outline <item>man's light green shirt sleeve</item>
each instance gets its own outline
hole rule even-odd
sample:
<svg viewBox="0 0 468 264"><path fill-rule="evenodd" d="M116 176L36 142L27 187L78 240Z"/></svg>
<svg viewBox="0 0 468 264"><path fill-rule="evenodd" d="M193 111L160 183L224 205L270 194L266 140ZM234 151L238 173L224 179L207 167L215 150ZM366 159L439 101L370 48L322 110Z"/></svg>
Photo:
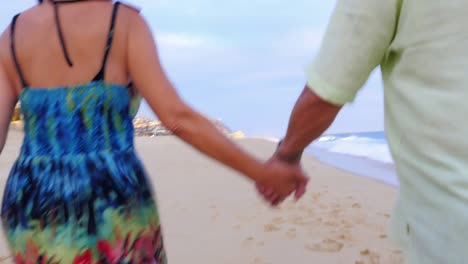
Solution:
<svg viewBox="0 0 468 264"><path fill-rule="evenodd" d="M353 101L357 93L367 80L370 74L385 58L396 28L398 13L398 0L338 0L323 40L321 48L313 63L306 70L308 87L325 100L338 105L342 105Z"/></svg>

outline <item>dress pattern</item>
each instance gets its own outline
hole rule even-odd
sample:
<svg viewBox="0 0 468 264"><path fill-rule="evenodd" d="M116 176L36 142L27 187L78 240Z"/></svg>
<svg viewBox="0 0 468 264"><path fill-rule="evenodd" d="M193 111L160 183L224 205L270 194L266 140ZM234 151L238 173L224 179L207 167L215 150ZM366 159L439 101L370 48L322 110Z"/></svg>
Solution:
<svg viewBox="0 0 468 264"><path fill-rule="evenodd" d="M141 162L135 152L133 141L134 135L130 105L131 98L127 86L108 84L103 81L94 81L83 85L48 89L24 88L20 96L21 110L24 117L25 134L19 157L14 164L6 184L1 211L3 227L16 263L71 263L75 264L114 263L147 263L166 264L159 219L152 188Z"/></svg>

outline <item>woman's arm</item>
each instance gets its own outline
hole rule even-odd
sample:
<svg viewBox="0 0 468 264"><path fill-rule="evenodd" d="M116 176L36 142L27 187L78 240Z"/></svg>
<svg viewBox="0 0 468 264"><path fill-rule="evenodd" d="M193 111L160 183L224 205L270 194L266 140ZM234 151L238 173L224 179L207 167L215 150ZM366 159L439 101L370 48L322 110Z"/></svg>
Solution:
<svg viewBox="0 0 468 264"><path fill-rule="evenodd" d="M7 76L5 68L0 60L0 155L2 152L5 144L9 126L14 108L17 101L17 98L10 82Z"/></svg>
<svg viewBox="0 0 468 264"><path fill-rule="evenodd" d="M130 27L128 46L128 62L130 75L138 90L167 128L179 137L203 153L236 170L258 183L263 183L272 187L284 196L291 193L299 182L306 181L305 177L298 168L277 163L269 163L263 164L245 152L222 134L211 122L189 107L180 97L167 78L160 64L154 39L150 30L143 18L138 15L133 18Z"/></svg>

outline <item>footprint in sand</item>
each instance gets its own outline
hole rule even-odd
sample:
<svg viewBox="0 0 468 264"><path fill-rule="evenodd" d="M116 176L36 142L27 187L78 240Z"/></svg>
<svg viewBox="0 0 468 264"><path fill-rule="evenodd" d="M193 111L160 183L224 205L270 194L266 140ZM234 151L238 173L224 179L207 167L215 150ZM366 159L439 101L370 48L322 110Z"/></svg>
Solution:
<svg viewBox="0 0 468 264"><path fill-rule="evenodd" d="M296 211L297 209L295 205L293 204L286 204L282 207L285 209L289 211Z"/></svg>
<svg viewBox="0 0 468 264"><path fill-rule="evenodd" d="M352 206L352 208L362 208L361 204L357 203L354 203Z"/></svg>
<svg viewBox="0 0 468 264"><path fill-rule="evenodd" d="M341 213L341 209L334 209L329 212L329 213L331 217L338 217Z"/></svg>
<svg viewBox="0 0 468 264"><path fill-rule="evenodd" d="M366 224L366 220L367 220L364 216L360 215L358 216L357 216L352 219L354 224L357 225L362 225Z"/></svg>
<svg viewBox="0 0 468 264"><path fill-rule="evenodd" d="M265 243L264 241L256 241L255 237L251 236L250 236L246 238L245 238L243 242L243 246L247 247L251 247L253 246L258 247L262 247L266 244Z"/></svg>
<svg viewBox="0 0 468 264"><path fill-rule="evenodd" d="M308 208L304 211L306 212L308 216L310 216L314 215L314 210L312 208Z"/></svg>
<svg viewBox="0 0 468 264"><path fill-rule="evenodd" d="M350 221L346 220L342 220L341 223L343 227L344 228L349 229L353 227L352 223Z"/></svg>
<svg viewBox="0 0 468 264"><path fill-rule="evenodd" d="M264 231L267 232L272 232L279 231L280 229L280 227L274 224L268 224L264 226Z"/></svg>
<svg viewBox="0 0 468 264"><path fill-rule="evenodd" d="M339 225L337 222L328 220L327 222L326 220L323 224L326 226L331 227L338 227Z"/></svg>
<svg viewBox="0 0 468 264"><path fill-rule="evenodd" d="M380 262L380 258L379 254L378 254L375 252L370 252L369 256L368 254L369 259L369 263L372 264L379 264Z"/></svg>
<svg viewBox="0 0 468 264"><path fill-rule="evenodd" d="M324 204L321 204L320 206L319 204L319 208L324 210L327 209L328 209L328 205Z"/></svg>
<svg viewBox="0 0 468 264"><path fill-rule="evenodd" d="M310 251L326 252L330 253L337 252L341 251L344 246L344 244L335 240L327 238L320 242L313 245L306 245L305 248Z"/></svg>
<svg viewBox="0 0 468 264"><path fill-rule="evenodd" d="M286 220L282 217L277 217L273 219L273 223L276 224L282 224L286 222Z"/></svg>
<svg viewBox="0 0 468 264"><path fill-rule="evenodd" d="M380 215L383 215L386 219L387 217L387 219L391 217L390 214L386 213L380 213Z"/></svg>
<svg viewBox="0 0 468 264"><path fill-rule="evenodd" d="M369 255L370 251L367 249L363 250L359 253L362 255Z"/></svg>
<svg viewBox="0 0 468 264"><path fill-rule="evenodd" d="M380 262L380 256L375 252L373 252L367 249L363 250L360 253L363 258L367 259L366 263L373 264L379 264ZM356 262L358 262L357 260ZM363 261L362 263L364 263Z"/></svg>
<svg viewBox="0 0 468 264"><path fill-rule="evenodd" d="M251 264L266 264L266 263L262 258L258 257L254 258L250 263Z"/></svg>
<svg viewBox="0 0 468 264"><path fill-rule="evenodd" d="M384 239L388 237L386 234L383 234L379 235L379 238Z"/></svg>
<svg viewBox="0 0 468 264"><path fill-rule="evenodd" d="M237 219L244 222L249 222L255 220L256 216L254 215L249 216L243 215L241 216L237 216Z"/></svg>
<svg viewBox="0 0 468 264"><path fill-rule="evenodd" d="M0 263L2 263L6 262L12 258L11 256L3 256L5 257L0 257ZM7 262L10 263L12 262Z"/></svg>
<svg viewBox="0 0 468 264"><path fill-rule="evenodd" d="M243 242L243 246L252 246L252 245L254 242L254 237L250 236L246 238L245 238Z"/></svg>
<svg viewBox="0 0 468 264"><path fill-rule="evenodd" d="M337 203L333 203L332 205L331 203L331 207L335 209L341 209L342 205Z"/></svg>
<svg viewBox="0 0 468 264"><path fill-rule="evenodd" d="M219 210L215 207L214 206L213 211L214 211L211 217L211 219L213 222L217 219L220 214Z"/></svg>
<svg viewBox="0 0 468 264"><path fill-rule="evenodd" d="M315 202L319 200L321 195L320 193L312 193L311 196L311 200Z"/></svg>
<svg viewBox="0 0 468 264"><path fill-rule="evenodd" d="M296 229L294 228L289 229L286 233L286 235L288 239L292 239L296 238Z"/></svg>
<svg viewBox="0 0 468 264"><path fill-rule="evenodd" d="M305 218L301 215L292 215L288 217L288 220L291 222L300 221L304 219Z"/></svg>
<svg viewBox="0 0 468 264"><path fill-rule="evenodd" d="M314 221L308 217L300 216L293 216L293 217L289 219L289 223L296 225L302 226L306 226L313 225L314 223Z"/></svg>
<svg viewBox="0 0 468 264"><path fill-rule="evenodd" d="M337 237L337 239L344 241L352 241L352 237L351 233L347 232L338 232L339 234Z"/></svg>

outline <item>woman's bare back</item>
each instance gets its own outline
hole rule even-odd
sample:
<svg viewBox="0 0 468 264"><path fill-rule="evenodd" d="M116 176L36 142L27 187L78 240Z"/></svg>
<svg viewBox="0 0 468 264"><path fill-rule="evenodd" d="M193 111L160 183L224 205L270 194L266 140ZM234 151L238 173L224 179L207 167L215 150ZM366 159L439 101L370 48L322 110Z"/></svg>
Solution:
<svg viewBox="0 0 468 264"><path fill-rule="evenodd" d="M35 6L21 14L18 18L15 30L14 41L18 62L26 80L30 87L50 88L54 87L85 83L91 81L100 69L106 45L107 34L109 30L112 12L112 1L84 1L72 3L62 3L58 5L59 24L63 33L64 43L73 66L68 65L61 43L54 14L54 5L48 2ZM139 14L136 10L124 5L120 9L116 22L113 42L106 68L106 82L118 84L128 84L129 74L127 63L127 42L129 27L129 21ZM0 53L4 55L2 59L9 77L15 85L15 91L19 94L22 88L21 82L16 69L10 48L10 33L8 28L1 40Z"/></svg>

